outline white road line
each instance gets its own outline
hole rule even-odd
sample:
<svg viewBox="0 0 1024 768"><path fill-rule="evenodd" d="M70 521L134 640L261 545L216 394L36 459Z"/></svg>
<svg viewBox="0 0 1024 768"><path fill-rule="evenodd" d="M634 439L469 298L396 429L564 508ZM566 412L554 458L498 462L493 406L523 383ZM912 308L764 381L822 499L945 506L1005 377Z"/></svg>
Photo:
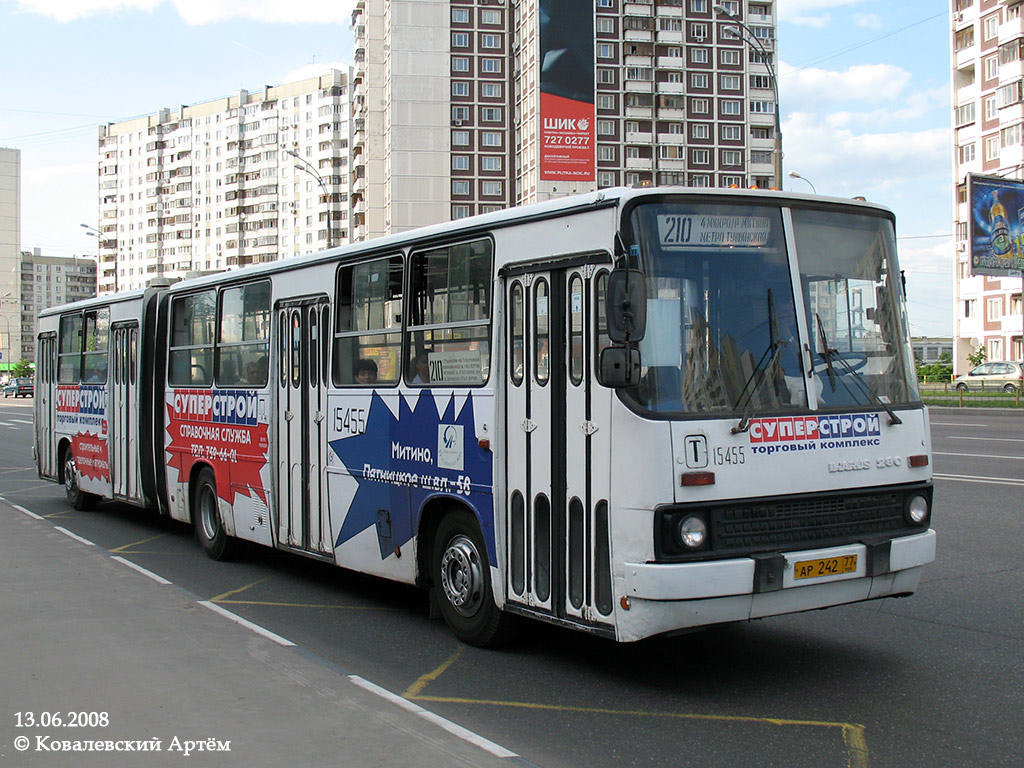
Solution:
<svg viewBox="0 0 1024 768"><path fill-rule="evenodd" d="M952 456L961 457L982 458L1016 460L1024 460L1024 456L987 455L983 454L957 453L943 452L933 451L933 455L942 456Z"/></svg>
<svg viewBox="0 0 1024 768"><path fill-rule="evenodd" d="M22 424L30 425L34 424L34 420L26 420L12 419L12 422Z"/></svg>
<svg viewBox="0 0 1024 768"><path fill-rule="evenodd" d="M1010 442L1024 442L1024 438L1009 438L987 437L960 436L952 435L943 437L942 439L978 440L979 441Z"/></svg>
<svg viewBox="0 0 1024 768"><path fill-rule="evenodd" d="M940 474L936 473L933 478L939 479L988 484L994 484L1024 487L1024 480L1020 480L1005 478L963 475Z"/></svg>
<svg viewBox="0 0 1024 768"><path fill-rule="evenodd" d="M930 426L942 426L965 427L972 427L985 428L989 426L988 424L968 423L948 423L932 421Z"/></svg>
<svg viewBox="0 0 1024 768"><path fill-rule="evenodd" d="M112 559L146 576L160 584L165 585L170 585L172 582L126 559L119 556L112 556Z"/></svg>
<svg viewBox="0 0 1024 768"><path fill-rule="evenodd" d="M274 642L287 647L295 646L296 644L280 636L221 607L209 601L198 601L199 604L229 619Z"/></svg>
<svg viewBox="0 0 1024 768"><path fill-rule="evenodd" d="M479 747L500 758L517 758L519 755L469 730L431 712L418 705L356 675L349 675L349 679L358 686L384 699L437 725L450 733L467 742Z"/></svg>
<svg viewBox="0 0 1024 768"><path fill-rule="evenodd" d="M55 530L59 531L73 539L74 539L84 544L92 546L96 546L93 542L80 536L61 526L54 526Z"/></svg>
<svg viewBox="0 0 1024 768"><path fill-rule="evenodd" d="M22 506L9 501L6 498L0 497L0 499L18 511L37 520L43 520L44 518Z"/></svg>

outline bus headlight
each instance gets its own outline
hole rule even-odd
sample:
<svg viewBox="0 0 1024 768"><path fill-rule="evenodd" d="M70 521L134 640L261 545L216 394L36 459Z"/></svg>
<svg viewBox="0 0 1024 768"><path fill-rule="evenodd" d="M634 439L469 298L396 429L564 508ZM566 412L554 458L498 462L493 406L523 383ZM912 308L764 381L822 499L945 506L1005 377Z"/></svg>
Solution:
<svg viewBox="0 0 1024 768"><path fill-rule="evenodd" d="M921 525L927 522L930 510L928 501L923 495L914 495L909 500L906 506L905 514L908 521L915 525Z"/></svg>
<svg viewBox="0 0 1024 768"><path fill-rule="evenodd" d="M703 518L695 515L689 515L684 518L678 523L676 532L678 541L684 548L692 550L698 549L705 543L707 536L707 525Z"/></svg>

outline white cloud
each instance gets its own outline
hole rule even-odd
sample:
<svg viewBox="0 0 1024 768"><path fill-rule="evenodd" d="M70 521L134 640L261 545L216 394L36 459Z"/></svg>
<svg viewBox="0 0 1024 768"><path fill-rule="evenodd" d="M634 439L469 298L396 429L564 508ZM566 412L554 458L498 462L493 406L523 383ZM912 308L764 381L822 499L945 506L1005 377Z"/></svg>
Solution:
<svg viewBox="0 0 1024 768"><path fill-rule="evenodd" d="M855 14L853 18L856 25L860 27L875 29L880 29L884 27L884 25L880 17L876 14Z"/></svg>
<svg viewBox="0 0 1024 768"><path fill-rule="evenodd" d="M132 11L151 12L164 3L170 3L185 22L191 25L200 25L238 18L275 23L348 23L356 0L292 0L286 3L279 0L248 0L242 3L235 0L18 0L19 10L51 17L63 23L103 13L120 13Z"/></svg>
<svg viewBox="0 0 1024 768"><path fill-rule="evenodd" d="M792 16L786 19L789 23L801 26L805 26L817 29L823 28L829 25L831 21L831 16L827 14L823 15L817 16L804 15Z"/></svg>
<svg viewBox="0 0 1024 768"><path fill-rule="evenodd" d="M342 61L333 61L331 62L310 64L290 72L285 75L281 81L283 83L289 83L322 75L329 69L336 69L346 73L350 64Z"/></svg>
<svg viewBox="0 0 1024 768"><path fill-rule="evenodd" d="M778 12L782 21L790 21L792 16L837 7L860 4L866 0L777 0Z"/></svg>
<svg viewBox="0 0 1024 768"><path fill-rule="evenodd" d="M901 96L912 77L910 73L894 65L884 64L855 65L844 71L809 68L795 69L781 62L779 80L783 108L788 104L796 104L798 110L829 103L844 103L854 100L877 102L892 102Z"/></svg>

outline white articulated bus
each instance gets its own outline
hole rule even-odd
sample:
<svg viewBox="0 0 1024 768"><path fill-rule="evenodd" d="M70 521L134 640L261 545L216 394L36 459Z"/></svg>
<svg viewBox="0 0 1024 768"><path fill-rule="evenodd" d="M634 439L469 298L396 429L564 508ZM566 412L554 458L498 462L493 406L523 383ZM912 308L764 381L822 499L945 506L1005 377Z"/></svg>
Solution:
<svg viewBox="0 0 1024 768"><path fill-rule="evenodd" d="M486 646L502 637L513 613L628 641L717 622L730 622L911 593L935 551L928 418L917 391L891 212L872 204L763 190L616 189L490 214L301 257L48 310L40 316L36 395L39 475L63 484L77 509L106 497L153 508L192 525L210 557L227 557L243 539L430 589L448 625L463 641Z"/></svg>

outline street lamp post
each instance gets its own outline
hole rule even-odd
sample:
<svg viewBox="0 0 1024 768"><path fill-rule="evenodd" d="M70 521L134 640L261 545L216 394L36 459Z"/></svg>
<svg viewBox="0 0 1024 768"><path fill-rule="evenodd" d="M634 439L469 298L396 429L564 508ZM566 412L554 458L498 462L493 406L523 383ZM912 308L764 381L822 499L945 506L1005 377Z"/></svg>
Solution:
<svg viewBox="0 0 1024 768"><path fill-rule="evenodd" d="M327 204L327 248L333 248L333 242L332 234L333 226L333 204L330 191L325 180L313 165L303 158L294 150L286 149L285 153L291 156L302 164L296 164L294 168L301 170L310 175L317 181L326 198Z"/></svg>
<svg viewBox="0 0 1024 768"><path fill-rule="evenodd" d="M103 237L101 232L96 228L81 222L80 227L86 230L86 235L97 239L97 277L102 274L103 269L102 264L102 256L100 252L103 247ZM114 267L114 291L115 295L118 291L117 263L115 258ZM77 265L77 258L73 256L76 267ZM98 279L97 281L97 294L98 292Z"/></svg>
<svg viewBox="0 0 1024 768"><path fill-rule="evenodd" d="M775 101L774 110L774 137L773 160L775 183L780 190L783 182L782 153L782 134L781 129L779 91L777 76L769 54L761 42L747 25L724 6L717 3L714 7L715 12L726 17L747 33L743 38L748 44L756 47L760 52L768 71Z"/></svg>
<svg viewBox="0 0 1024 768"><path fill-rule="evenodd" d="M802 180L809 184L811 188L813 193L816 194L816 189L812 182L795 171L791 171L787 174L790 178Z"/></svg>

